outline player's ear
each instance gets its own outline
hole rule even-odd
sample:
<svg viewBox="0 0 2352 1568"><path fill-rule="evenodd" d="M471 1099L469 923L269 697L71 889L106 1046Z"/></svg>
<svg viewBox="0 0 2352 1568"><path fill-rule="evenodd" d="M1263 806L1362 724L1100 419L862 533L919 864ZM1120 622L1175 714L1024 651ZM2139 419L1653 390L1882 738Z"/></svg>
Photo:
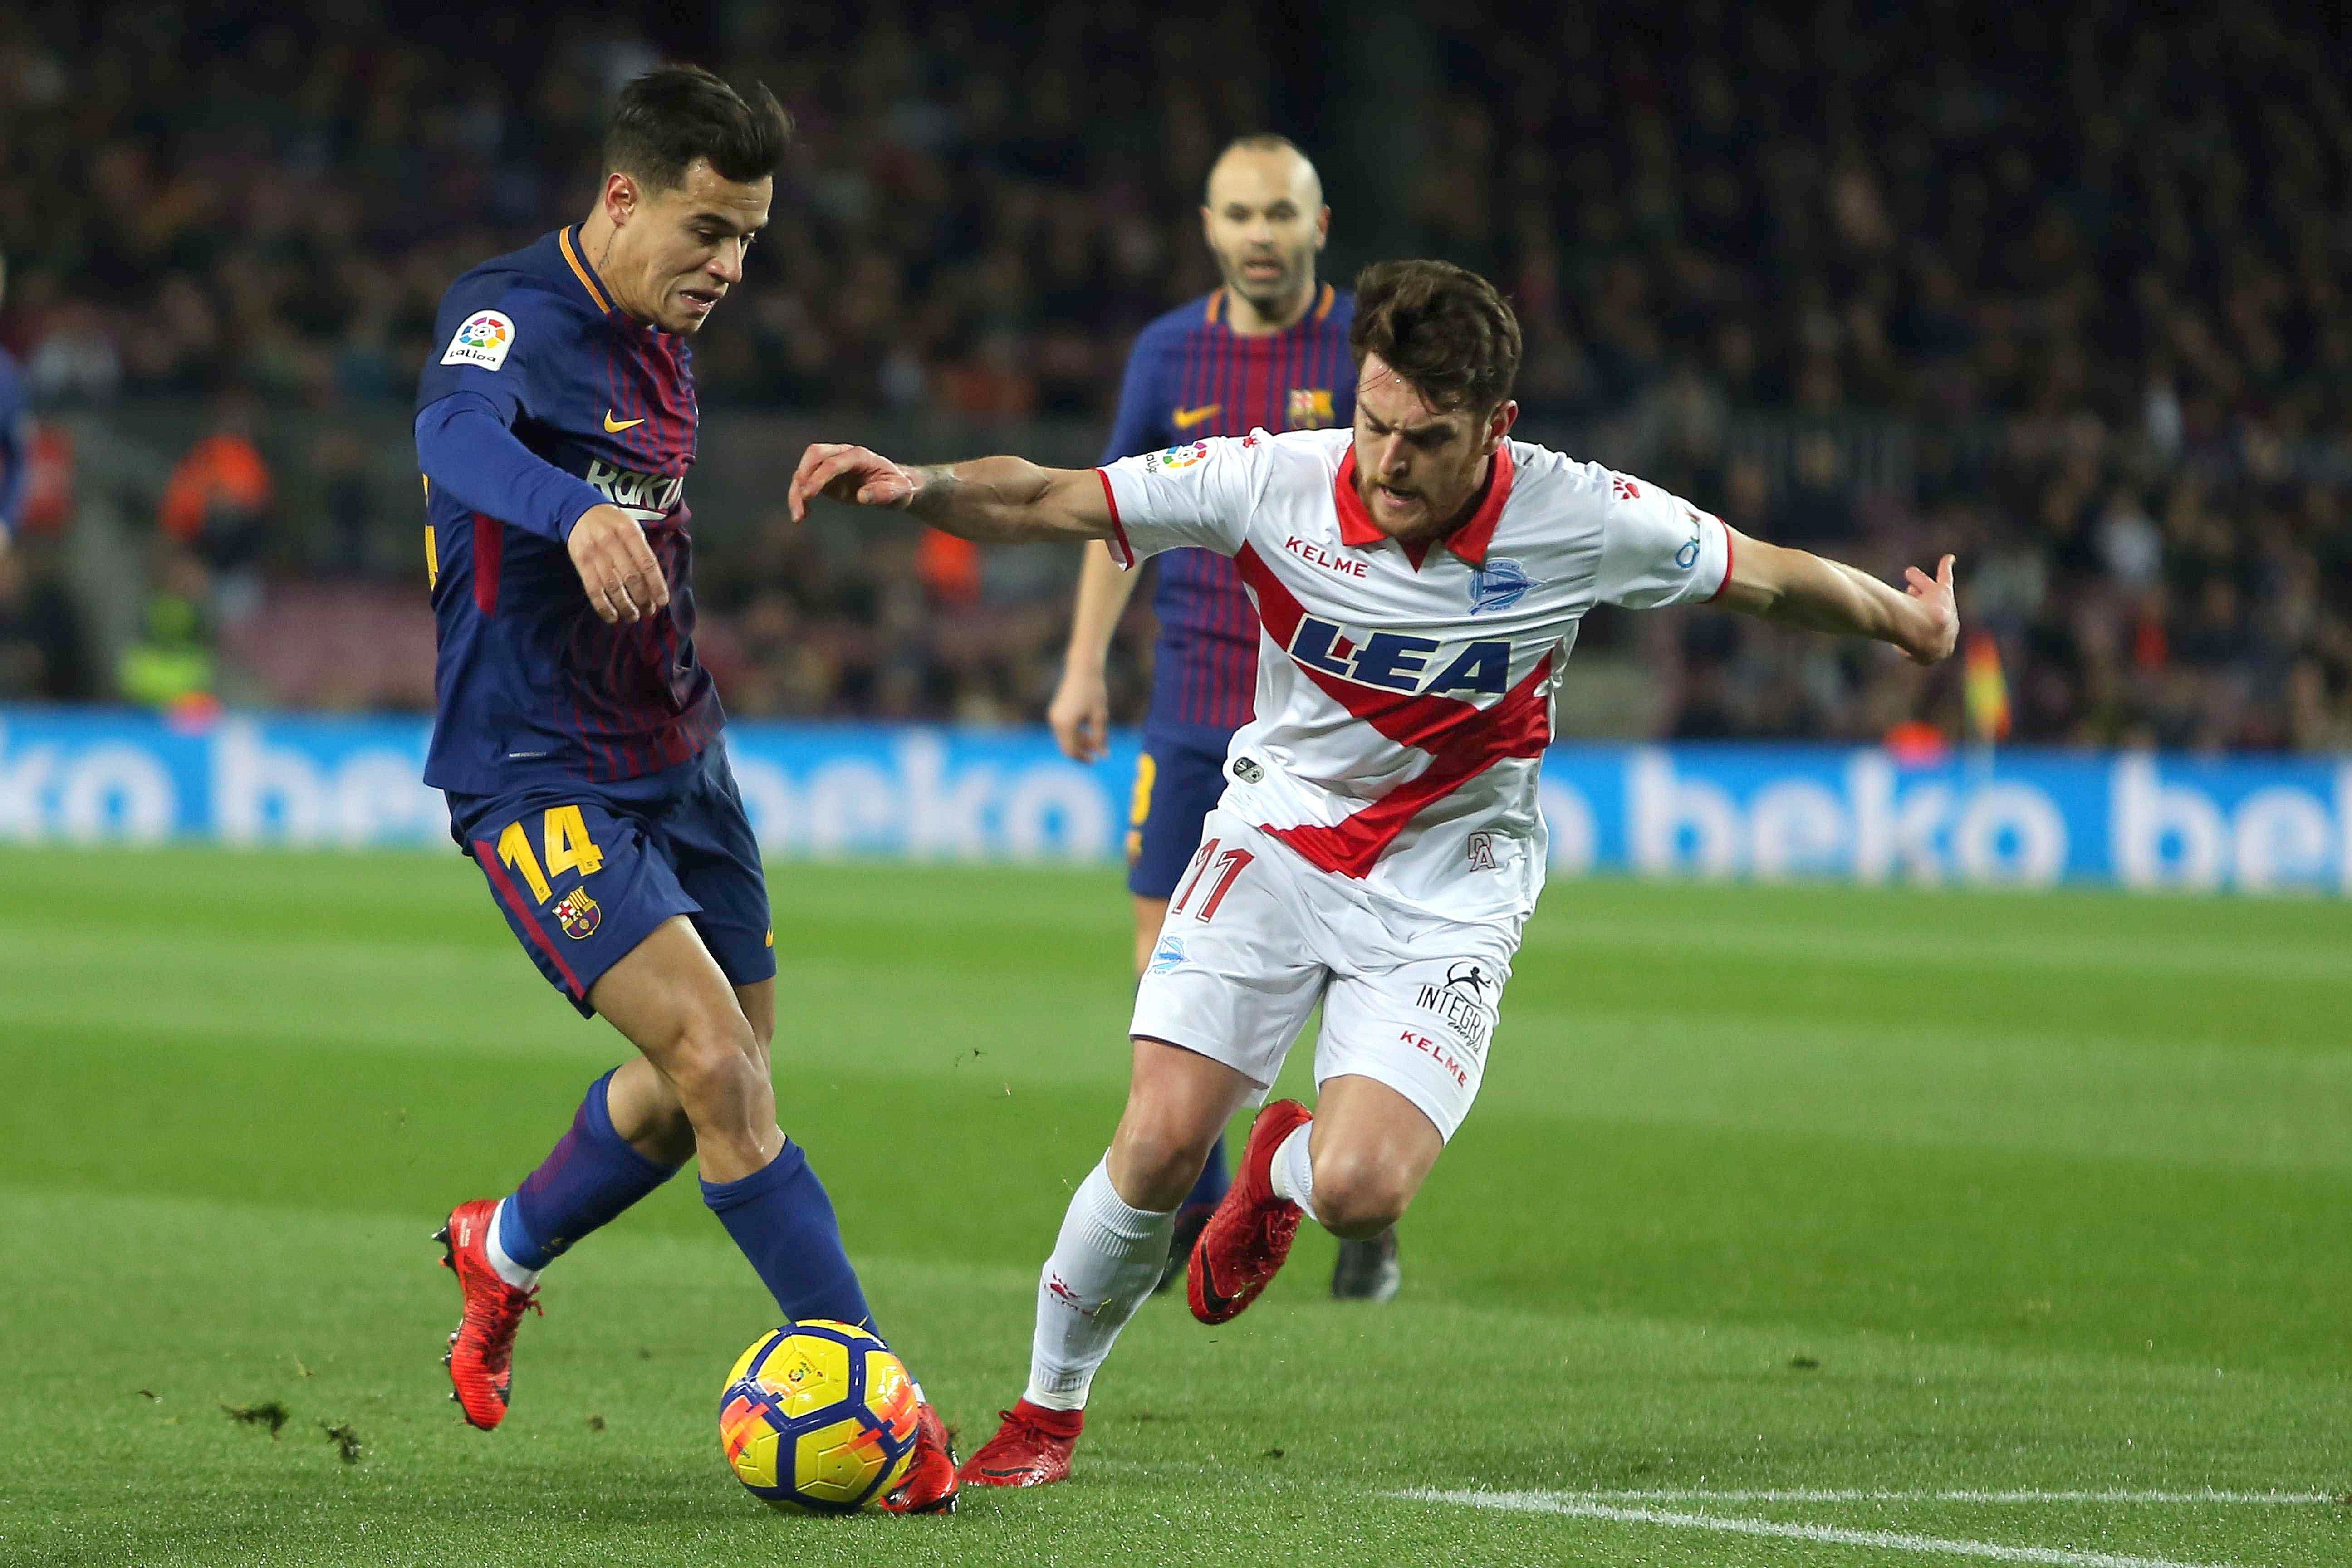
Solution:
<svg viewBox="0 0 2352 1568"><path fill-rule="evenodd" d="M1515 424L1519 412L1519 406L1515 400L1506 399L1490 415L1485 434L1484 451L1489 455L1499 447Z"/></svg>
<svg viewBox="0 0 2352 1568"><path fill-rule="evenodd" d="M1318 209L1316 226L1315 248L1319 252L1327 245L1330 216L1330 209L1327 205Z"/></svg>
<svg viewBox="0 0 2352 1568"><path fill-rule="evenodd" d="M603 196L607 216L616 227L625 224L638 204L640 194L636 182L626 172L614 171L606 175Z"/></svg>

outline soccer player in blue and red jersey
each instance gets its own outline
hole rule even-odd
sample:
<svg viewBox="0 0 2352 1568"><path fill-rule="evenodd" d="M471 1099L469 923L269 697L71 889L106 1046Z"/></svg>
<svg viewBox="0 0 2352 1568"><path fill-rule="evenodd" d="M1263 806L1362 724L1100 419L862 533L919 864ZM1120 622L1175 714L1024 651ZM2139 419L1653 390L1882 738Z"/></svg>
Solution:
<svg viewBox="0 0 2352 1568"><path fill-rule="evenodd" d="M444 297L436 336L447 346L423 374L415 432L428 499L426 552L438 631L437 714L425 779L446 794L455 834L536 966L586 1016L603 1015L640 1053L590 1086L569 1130L509 1197L458 1205L440 1235L465 1300L447 1364L467 1420L488 1430L507 1412L513 1335L551 1260L696 1159L705 1198L789 1318L873 1322L825 1190L779 1124L769 1066L776 963L760 853L726 759L719 701L696 655L685 479L696 454L697 411L688 341L741 277L748 248L764 225L791 123L764 88L747 99L708 72L677 66L643 75L623 89L607 130L603 185L586 219L464 274ZM917 1461L891 1502L906 1511L945 1511L956 1500L955 1461L937 1414L924 1403Z"/></svg>
<svg viewBox="0 0 2352 1568"><path fill-rule="evenodd" d="M1330 217L1313 163L1287 138L1260 133L1235 139L1211 168L1200 216L1224 286L1155 319L1139 336L1131 352L1104 462L1212 437L1349 425L1353 416L1354 368L1348 344L1353 299L1317 276ZM1181 549L1159 556L1153 605L1159 626L1153 684L1133 795L1128 847L1138 976L1148 963L1178 880L1201 841L1202 820L1221 796L1229 741L1253 716L1259 625L1233 561L1207 550ZM1085 547L1070 642L1048 718L1064 752L1088 763L1104 754L1108 717L1105 658L1139 574L1122 571L1103 545ZM1341 1245L1331 1288L1335 1298L1388 1300L1401 1283L1394 1232ZM1228 1184L1222 1139L1180 1214L1161 1288L1171 1283Z"/></svg>

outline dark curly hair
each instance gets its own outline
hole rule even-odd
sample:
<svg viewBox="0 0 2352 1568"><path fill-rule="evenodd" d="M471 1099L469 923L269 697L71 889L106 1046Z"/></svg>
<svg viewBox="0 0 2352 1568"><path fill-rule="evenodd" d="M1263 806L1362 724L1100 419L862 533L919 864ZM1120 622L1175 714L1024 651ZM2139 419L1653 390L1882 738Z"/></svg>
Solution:
<svg viewBox="0 0 2352 1568"><path fill-rule="evenodd" d="M1377 355L1439 409L1486 413L1508 398L1521 359L1521 334L1514 311L1491 283L1474 272L1442 260L1410 259L1375 263L1359 273L1349 345L1359 369L1369 353Z"/></svg>

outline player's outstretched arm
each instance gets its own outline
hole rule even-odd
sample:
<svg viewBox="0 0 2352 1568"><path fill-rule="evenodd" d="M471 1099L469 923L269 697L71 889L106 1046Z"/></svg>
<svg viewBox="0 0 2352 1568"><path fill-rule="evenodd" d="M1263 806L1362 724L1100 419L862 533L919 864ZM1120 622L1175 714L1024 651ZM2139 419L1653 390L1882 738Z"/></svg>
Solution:
<svg viewBox="0 0 2352 1568"><path fill-rule="evenodd" d="M1727 530L1731 534L1732 567L1718 603L1768 619L1832 634L1862 636L1891 643L1921 665L1932 664L1953 653L1959 626L1954 584L1954 556L1943 555L1935 577L1916 567L1906 569L1906 588L1899 590L1853 567L1798 549L1776 546Z"/></svg>
<svg viewBox="0 0 2352 1568"><path fill-rule="evenodd" d="M1081 564L1071 631L1060 680L1047 710L1048 722L1065 755L1086 763L1099 760L1107 752L1108 699L1105 669L1109 646L1136 584L1138 574L1122 569L1106 547L1091 544L1081 547Z"/></svg>
<svg viewBox="0 0 2352 1568"><path fill-rule="evenodd" d="M791 483L787 504L795 521L805 518L808 500L820 494L855 504L898 509L950 534L982 542L1113 538L1118 531L1103 482L1097 469L1051 469L1015 457L994 457L934 467L905 467L861 447L818 442L807 447Z"/></svg>

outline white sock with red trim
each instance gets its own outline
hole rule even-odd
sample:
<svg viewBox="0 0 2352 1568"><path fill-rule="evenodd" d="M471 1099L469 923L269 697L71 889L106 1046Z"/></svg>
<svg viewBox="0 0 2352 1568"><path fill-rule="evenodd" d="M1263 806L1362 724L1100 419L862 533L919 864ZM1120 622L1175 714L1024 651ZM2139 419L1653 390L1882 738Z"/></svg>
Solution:
<svg viewBox="0 0 2352 1568"><path fill-rule="evenodd" d="M1150 1295L1165 1266L1176 1210L1157 1213L1132 1208L1119 1198L1108 1175L1107 1158L1081 1183L1068 1208L1054 1250L1041 1273L1030 1375L1025 1397L1032 1405L1060 1411L1083 1410L1093 1376L1107 1358L1121 1329Z"/></svg>
<svg viewBox="0 0 2352 1568"><path fill-rule="evenodd" d="M1313 1171L1310 1150L1310 1136L1314 1126L1311 1120L1295 1129L1273 1154L1270 1166L1271 1184L1276 1194L1299 1205L1308 1217L1319 1220L1313 1206Z"/></svg>

